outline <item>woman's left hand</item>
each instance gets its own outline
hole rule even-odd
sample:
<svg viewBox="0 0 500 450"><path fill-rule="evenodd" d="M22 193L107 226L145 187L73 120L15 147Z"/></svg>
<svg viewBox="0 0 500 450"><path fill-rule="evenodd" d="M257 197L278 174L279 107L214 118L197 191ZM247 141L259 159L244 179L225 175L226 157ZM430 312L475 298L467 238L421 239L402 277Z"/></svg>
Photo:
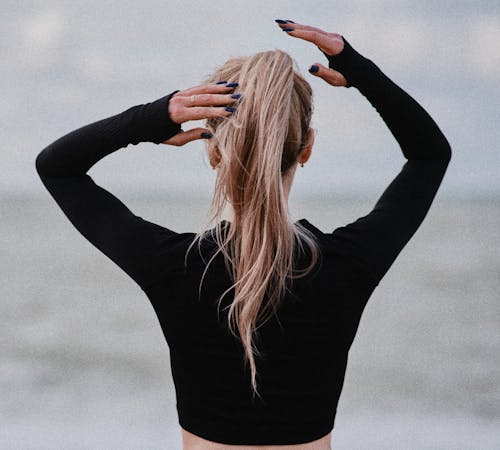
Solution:
<svg viewBox="0 0 500 450"><path fill-rule="evenodd" d="M238 83L219 82L219 84L205 84L194 87L178 92L171 97L169 102L168 111L171 120L179 124L192 120L197 120L215 117L229 117L234 111L236 107L232 106L240 98L241 94L233 94L235 88L237 87ZM162 143L177 146L181 146L194 140L211 137L210 131L205 128L196 128L186 131L182 130L177 134Z"/></svg>

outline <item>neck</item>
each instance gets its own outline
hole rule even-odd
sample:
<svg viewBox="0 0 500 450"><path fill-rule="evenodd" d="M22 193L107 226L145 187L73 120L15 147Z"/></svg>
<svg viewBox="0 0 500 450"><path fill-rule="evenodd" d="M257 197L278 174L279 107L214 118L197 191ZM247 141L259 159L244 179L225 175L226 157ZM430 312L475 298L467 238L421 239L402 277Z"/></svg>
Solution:
<svg viewBox="0 0 500 450"><path fill-rule="evenodd" d="M296 169L296 165L295 164L294 168L289 171L286 176L283 177L283 188L287 204L287 210L289 210L288 207L288 202L294 175ZM234 211L231 205L229 203L228 207L229 211L229 216L228 221L233 223L234 219Z"/></svg>

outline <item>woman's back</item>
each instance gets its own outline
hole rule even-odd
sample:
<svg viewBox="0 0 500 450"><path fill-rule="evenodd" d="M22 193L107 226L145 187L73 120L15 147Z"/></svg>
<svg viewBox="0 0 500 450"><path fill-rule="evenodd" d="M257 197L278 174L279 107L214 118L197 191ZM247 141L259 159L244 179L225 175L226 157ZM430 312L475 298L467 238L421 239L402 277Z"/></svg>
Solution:
<svg viewBox="0 0 500 450"><path fill-rule="evenodd" d="M269 320L255 329L255 344L261 355L255 359L258 396L250 382L252 373L244 358L245 354L241 341L229 330L228 309L234 300L233 295L220 296L228 290L232 294L234 279L227 269L217 241L208 237L187 251L195 236L194 232L179 233L136 216L114 196L93 182L86 172L95 162L119 148L145 141L159 143L178 132L180 127L166 114L173 94L78 129L54 142L42 151L37 158L37 169L42 181L68 218L85 237L123 269L145 292L154 308L169 346L180 424L184 430L207 441L238 445L293 445L326 438L332 430L344 379L349 349L355 336L362 312L371 294L425 217L443 177L451 155L449 144L435 123L417 102L382 73L374 63L360 55L346 42L341 54L328 57L330 66L340 70L376 109L398 142L407 162L368 214L343 227L321 231L305 219L295 222L294 228L314 237L321 255L312 270L303 278L296 278ZM306 249L296 265L306 268L310 255ZM233 224L223 220L219 229L230 231ZM262 307L269 306L267 296L262 296ZM254 240L253 246L258 249L263 243ZM213 259L207 269L206 261Z"/></svg>
<svg viewBox="0 0 500 450"><path fill-rule="evenodd" d="M196 250L189 259L187 269L183 267L183 255L193 236L185 232L176 239L174 255L165 248L163 266L170 265L169 271L145 289L158 317L169 346L173 378L175 383L180 424L184 429L218 442L244 442L248 444L289 444L321 438L331 430L346 368L348 350L355 335L363 308L376 285L372 275L349 257L344 256L342 246L336 248L335 239L322 233L303 219L303 224L316 234L322 249L321 265L307 277L295 280L293 291L285 296L276 314L259 328L257 344L263 356L257 359L260 398L253 395L249 379L249 370L244 369L242 346L228 330L227 309L232 297L227 295L218 309L217 300L222 292L232 285L222 258L219 254L205 275L200 298L198 287L205 265ZM206 260L215 246L206 245L201 251Z"/></svg>

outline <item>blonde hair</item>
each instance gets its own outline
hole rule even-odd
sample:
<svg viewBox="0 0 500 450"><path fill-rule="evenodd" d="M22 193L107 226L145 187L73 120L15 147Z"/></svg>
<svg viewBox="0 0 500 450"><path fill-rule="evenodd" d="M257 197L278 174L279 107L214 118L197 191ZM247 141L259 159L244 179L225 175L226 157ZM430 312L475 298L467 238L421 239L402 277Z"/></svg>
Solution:
<svg viewBox="0 0 500 450"><path fill-rule="evenodd" d="M254 355L262 356L254 344L254 333L277 309L282 298L295 279L307 275L314 267L321 255L313 233L299 223L294 224L289 215L287 200L283 186L283 178L297 161L297 157L306 144L312 113L312 90L309 84L294 68L294 61L285 51L277 50L258 52L252 56L231 58L206 79L207 83L223 80L239 82L238 88L243 94L241 101L236 104L236 110L231 116L207 119L206 126L214 136L206 142L211 152L218 152L220 159L214 193L209 211L209 219L205 227L196 235L188 249L197 241L200 250L201 240L208 236L211 225L215 224L215 239L218 249L207 264L200 283L200 288L209 265L219 252L223 254L226 267L232 277L233 285L219 296L219 305L225 295L234 288L234 298L229 309L229 322L231 333L243 343L245 367L250 362L252 391L258 395L256 379L257 373ZM311 262L304 270L296 270L295 250L304 251L304 242L310 251ZM235 214L227 232L223 237L221 217L229 202ZM266 294L268 302L262 307Z"/></svg>

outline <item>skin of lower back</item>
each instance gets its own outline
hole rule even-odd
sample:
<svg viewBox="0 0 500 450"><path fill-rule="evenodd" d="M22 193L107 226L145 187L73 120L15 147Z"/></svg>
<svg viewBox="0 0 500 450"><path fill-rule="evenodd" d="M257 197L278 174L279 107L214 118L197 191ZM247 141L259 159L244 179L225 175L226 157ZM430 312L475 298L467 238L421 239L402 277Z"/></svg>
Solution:
<svg viewBox="0 0 500 450"><path fill-rule="evenodd" d="M182 432L183 446L183 450L331 450L331 432L317 440L307 443L302 444L286 445L231 445L218 443L204 439L181 428Z"/></svg>

